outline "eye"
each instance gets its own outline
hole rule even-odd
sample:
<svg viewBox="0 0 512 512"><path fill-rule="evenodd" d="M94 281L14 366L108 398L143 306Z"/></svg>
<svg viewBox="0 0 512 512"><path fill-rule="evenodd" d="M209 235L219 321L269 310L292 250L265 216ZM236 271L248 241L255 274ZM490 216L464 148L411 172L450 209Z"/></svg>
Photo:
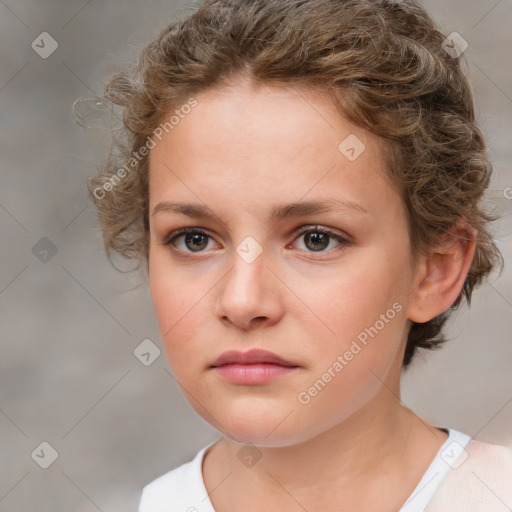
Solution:
<svg viewBox="0 0 512 512"><path fill-rule="evenodd" d="M339 245L333 248L344 246L354 243L331 230L330 229L318 226L309 226L301 230L295 240L304 239L304 246L308 252L329 252L324 249L329 248L330 242L334 239Z"/></svg>
<svg viewBox="0 0 512 512"><path fill-rule="evenodd" d="M179 250L183 252L202 252L208 245L208 239L211 238L206 232L198 228L183 228L173 232L164 240L163 244L168 245L172 244ZM180 248L176 242L176 240L183 238L186 249ZM190 251L186 250L190 248Z"/></svg>
<svg viewBox="0 0 512 512"><path fill-rule="evenodd" d="M205 231L199 228L188 227L180 229L169 234L162 243L164 245L172 245L180 251L185 253L202 252L208 248L209 241L213 241L212 237ZM330 246L333 239L339 244L331 249L352 244L353 242L329 229L316 225L318 226L308 226L302 229L297 235L294 241L304 237L304 242L305 250L309 252L329 252L325 250ZM182 239L184 247L179 247L178 239Z"/></svg>

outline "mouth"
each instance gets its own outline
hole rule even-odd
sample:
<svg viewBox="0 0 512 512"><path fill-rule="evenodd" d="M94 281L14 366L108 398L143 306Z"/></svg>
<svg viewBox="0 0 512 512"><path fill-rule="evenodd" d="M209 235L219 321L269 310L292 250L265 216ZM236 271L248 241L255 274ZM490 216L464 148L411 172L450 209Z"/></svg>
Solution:
<svg viewBox="0 0 512 512"><path fill-rule="evenodd" d="M223 379L233 384L244 385L260 385L268 383L276 379L290 374L301 367L271 352L258 349L254 349L245 353L234 351L229 351L222 354L218 357L210 367L213 370Z"/></svg>
<svg viewBox="0 0 512 512"><path fill-rule="evenodd" d="M274 353L260 349L254 349L244 353L232 350L223 353L212 363L211 367L217 367L234 364L244 365L265 364L272 364L284 367L297 367L298 365L281 357Z"/></svg>
<svg viewBox="0 0 512 512"><path fill-rule="evenodd" d="M296 366L283 366L279 364L271 363L255 363L247 364L234 363L211 367L223 379L233 384L242 385L262 385L295 372L300 367Z"/></svg>

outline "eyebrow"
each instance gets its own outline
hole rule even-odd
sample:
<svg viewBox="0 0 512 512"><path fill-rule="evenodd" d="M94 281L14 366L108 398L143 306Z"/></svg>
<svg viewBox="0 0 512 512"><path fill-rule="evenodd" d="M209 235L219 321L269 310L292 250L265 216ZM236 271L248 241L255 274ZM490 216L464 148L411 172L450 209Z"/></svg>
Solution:
<svg viewBox="0 0 512 512"><path fill-rule="evenodd" d="M365 208L358 204L351 201L330 198L322 201L314 201L296 202L284 205L276 205L272 208L270 216L270 221L279 221L285 218L305 216L333 211L344 211L348 210L367 214L369 213ZM153 210L152 215L153 216L160 212L165 212L182 214L194 218L219 218L208 206L200 204L163 201L157 204Z"/></svg>

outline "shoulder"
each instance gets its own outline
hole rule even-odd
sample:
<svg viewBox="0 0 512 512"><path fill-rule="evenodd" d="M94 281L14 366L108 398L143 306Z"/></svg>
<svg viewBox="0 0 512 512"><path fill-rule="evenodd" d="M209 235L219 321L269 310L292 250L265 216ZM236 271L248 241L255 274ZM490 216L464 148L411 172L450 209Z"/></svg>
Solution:
<svg viewBox="0 0 512 512"><path fill-rule="evenodd" d="M193 459L166 473L147 484L143 489L139 506L138 512L171 512L176 510L181 512L194 511L199 512L206 510L204 500L207 495L202 478L202 463L205 452L212 445L208 445L201 449Z"/></svg>
<svg viewBox="0 0 512 512"><path fill-rule="evenodd" d="M472 512L501 512L510 511L512 506L512 450L508 447L471 440L464 448L458 459L452 465L424 512L453 512L457 511Z"/></svg>

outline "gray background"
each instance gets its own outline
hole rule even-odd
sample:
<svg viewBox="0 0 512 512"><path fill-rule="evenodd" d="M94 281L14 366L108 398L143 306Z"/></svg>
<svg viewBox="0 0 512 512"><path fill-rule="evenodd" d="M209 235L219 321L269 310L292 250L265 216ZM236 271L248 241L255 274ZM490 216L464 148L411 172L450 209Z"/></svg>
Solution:
<svg viewBox="0 0 512 512"><path fill-rule="evenodd" d="M71 106L76 98L101 93L106 77L137 57L141 48L164 26L191 4L172 1L100 0L0 0L0 88L1 150L0 225L2 233L0 279L1 364L0 407L0 512L75 510L113 512L136 510L142 486L191 457L203 446L217 438L217 433L192 410L172 379L164 353L149 366L144 366L132 352L146 337L162 348L146 283L114 271L104 254L95 211L87 195L86 181L106 154L110 134L101 124L103 112L86 111L87 130L72 119ZM503 191L512 186L510 135L512 131L511 1L432 0L423 2L447 34L457 30L470 44L465 54L477 102L478 116L487 136L496 171L486 203L503 218L494 227L507 264L504 274L475 292L471 309L459 311L450 326L452 341L440 351L419 357L403 380L403 402L436 425L456 428L484 441L512 446L512 344L510 340L512 309L512 238L511 199L507 200ZM57 51L44 60L30 46L41 32L49 32L58 43ZM48 469L42 469L30 455L45 440L57 450L59 456ZM47 247L49 238L57 251L46 263L33 253Z"/></svg>

